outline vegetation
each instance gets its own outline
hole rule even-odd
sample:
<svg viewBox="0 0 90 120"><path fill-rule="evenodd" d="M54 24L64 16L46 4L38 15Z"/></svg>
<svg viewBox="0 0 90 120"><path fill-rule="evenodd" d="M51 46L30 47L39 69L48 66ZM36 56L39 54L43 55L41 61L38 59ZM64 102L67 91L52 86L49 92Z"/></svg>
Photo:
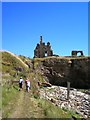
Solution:
<svg viewBox="0 0 90 120"><path fill-rule="evenodd" d="M16 101L18 94L17 90L18 92L18 86L13 87L13 86L4 85L2 88L2 116L6 118L6 116L7 118L14 107L14 102Z"/></svg>
<svg viewBox="0 0 90 120"><path fill-rule="evenodd" d="M38 102L38 106L42 108L44 110L44 114L46 118L52 118L56 119L61 118L68 118L69 119L73 117L78 120L79 118L80 120L80 116L77 114L75 112L64 109L62 109L57 106L56 106L47 100L43 99L39 99Z"/></svg>
<svg viewBox="0 0 90 120"><path fill-rule="evenodd" d="M65 112L58 107L54 105L50 102L46 100L42 99L39 99L38 106L42 108L43 108L44 112L44 115L49 118L71 118L71 115Z"/></svg>
<svg viewBox="0 0 90 120"><path fill-rule="evenodd" d="M39 98L39 89L38 82L44 82L44 80L42 76L38 73L34 72L32 72L28 74L28 78L30 79L31 85L31 91L33 95L35 98Z"/></svg>
<svg viewBox="0 0 90 120"><path fill-rule="evenodd" d="M2 91L0 87L0 116L2 112Z"/></svg>
<svg viewBox="0 0 90 120"><path fill-rule="evenodd" d="M36 58L31 60L30 58L26 58L25 56L19 56L19 57L25 64L23 64L20 60L10 54L6 52L2 52L2 61L1 60L0 62L2 62L2 80L3 85L2 90L2 103L0 101L0 108L2 104L3 112L3 117L9 117L9 114L10 116L12 110L14 110L15 105L16 105L19 98L19 95L21 95L21 96L22 104L26 104L24 106L26 107L27 105L27 100L29 105L30 104L32 99L33 99L34 102L31 108L33 112L33 108L35 104L36 105L43 111L43 116L46 118L56 118L54 119L61 118L71 118L73 115L75 118L79 118L79 116L75 114L76 113L64 109L64 110L61 109L57 106L56 106L49 101L45 100L46 99L41 99L39 96L39 90L38 81L40 82L44 82L44 78L43 77L38 70L37 72L31 68L28 68L24 65L27 64L30 65L34 62L34 68L36 68L40 65L43 64L41 63L47 59L51 59L54 58L59 59L63 59L59 57L52 57L40 58ZM13 80L19 80L19 78L21 75L24 79L29 78L31 83L31 88L30 93L28 98L27 95L25 99L25 91L22 91L22 94L19 93L21 92L18 92L18 84L13 85L11 84ZM25 109L27 113L27 107L26 109L25 107ZM50 89L51 91L53 90L51 89ZM41 112L39 115L40 116ZM72 59L74 59L73 57ZM17 105L16 107L18 107Z"/></svg>
<svg viewBox="0 0 90 120"><path fill-rule="evenodd" d="M2 52L2 73L5 74L7 73L11 76L15 77L19 76L20 77L21 76L25 78L27 75L29 71L27 67L18 59L10 54L6 52Z"/></svg>
<svg viewBox="0 0 90 120"><path fill-rule="evenodd" d="M74 118L74 119L79 120L80 120L80 116L73 111L71 111L67 109L63 108L62 110L66 112Z"/></svg>

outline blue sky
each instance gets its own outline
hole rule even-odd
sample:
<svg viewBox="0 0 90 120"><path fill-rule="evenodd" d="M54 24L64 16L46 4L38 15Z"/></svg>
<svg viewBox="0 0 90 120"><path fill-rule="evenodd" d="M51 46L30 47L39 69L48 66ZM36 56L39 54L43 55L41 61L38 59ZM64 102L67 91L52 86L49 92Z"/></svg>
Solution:
<svg viewBox="0 0 90 120"><path fill-rule="evenodd" d="M29 57L33 57L34 55L34 50L36 46L37 42L38 44L41 34L43 38L43 42L47 43L49 41L53 50L54 54L57 54L61 56L70 56L72 50L83 50L84 54L88 56L88 3L86 2L44 2L17 2L9 2L5 3L6 2L2 3L2 49L7 50L14 53L18 55L23 55Z"/></svg>

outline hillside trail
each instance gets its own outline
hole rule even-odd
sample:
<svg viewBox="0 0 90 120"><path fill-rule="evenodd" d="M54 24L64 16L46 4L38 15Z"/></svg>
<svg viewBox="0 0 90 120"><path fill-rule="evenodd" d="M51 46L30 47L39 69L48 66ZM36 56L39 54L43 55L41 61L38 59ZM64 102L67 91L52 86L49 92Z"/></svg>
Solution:
<svg viewBox="0 0 90 120"><path fill-rule="evenodd" d="M37 100L35 100L34 96L33 98L30 91L28 92L27 92L24 90L18 92L20 92L20 95L17 101L14 106L15 106L14 111L13 109L9 117L10 118L44 118L43 109L42 110L39 106L38 108L38 104Z"/></svg>

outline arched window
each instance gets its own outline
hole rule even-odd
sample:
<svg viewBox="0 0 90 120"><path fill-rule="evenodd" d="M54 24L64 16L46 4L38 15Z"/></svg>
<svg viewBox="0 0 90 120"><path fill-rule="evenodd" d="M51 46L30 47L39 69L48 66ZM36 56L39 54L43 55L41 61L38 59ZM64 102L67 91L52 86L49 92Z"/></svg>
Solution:
<svg viewBox="0 0 90 120"><path fill-rule="evenodd" d="M81 52L77 52L77 56L81 56Z"/></svg>

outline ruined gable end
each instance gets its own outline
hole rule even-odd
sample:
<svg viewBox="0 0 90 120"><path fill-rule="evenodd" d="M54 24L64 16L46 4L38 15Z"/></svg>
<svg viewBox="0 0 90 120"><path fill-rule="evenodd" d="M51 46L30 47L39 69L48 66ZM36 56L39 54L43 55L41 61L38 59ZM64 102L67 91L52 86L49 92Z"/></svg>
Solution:
<svg viewBox="0 0 90 120"><path fill-rule="evenodd" d="M34 58L42 58L46 56L48 57L49 56L53 56L53 50L51 49L50 42L46 43L48 44L46 46L45 43L42 42L42 36L40 36L40 43L38 44L37 45L34 51Z"/></svg>

